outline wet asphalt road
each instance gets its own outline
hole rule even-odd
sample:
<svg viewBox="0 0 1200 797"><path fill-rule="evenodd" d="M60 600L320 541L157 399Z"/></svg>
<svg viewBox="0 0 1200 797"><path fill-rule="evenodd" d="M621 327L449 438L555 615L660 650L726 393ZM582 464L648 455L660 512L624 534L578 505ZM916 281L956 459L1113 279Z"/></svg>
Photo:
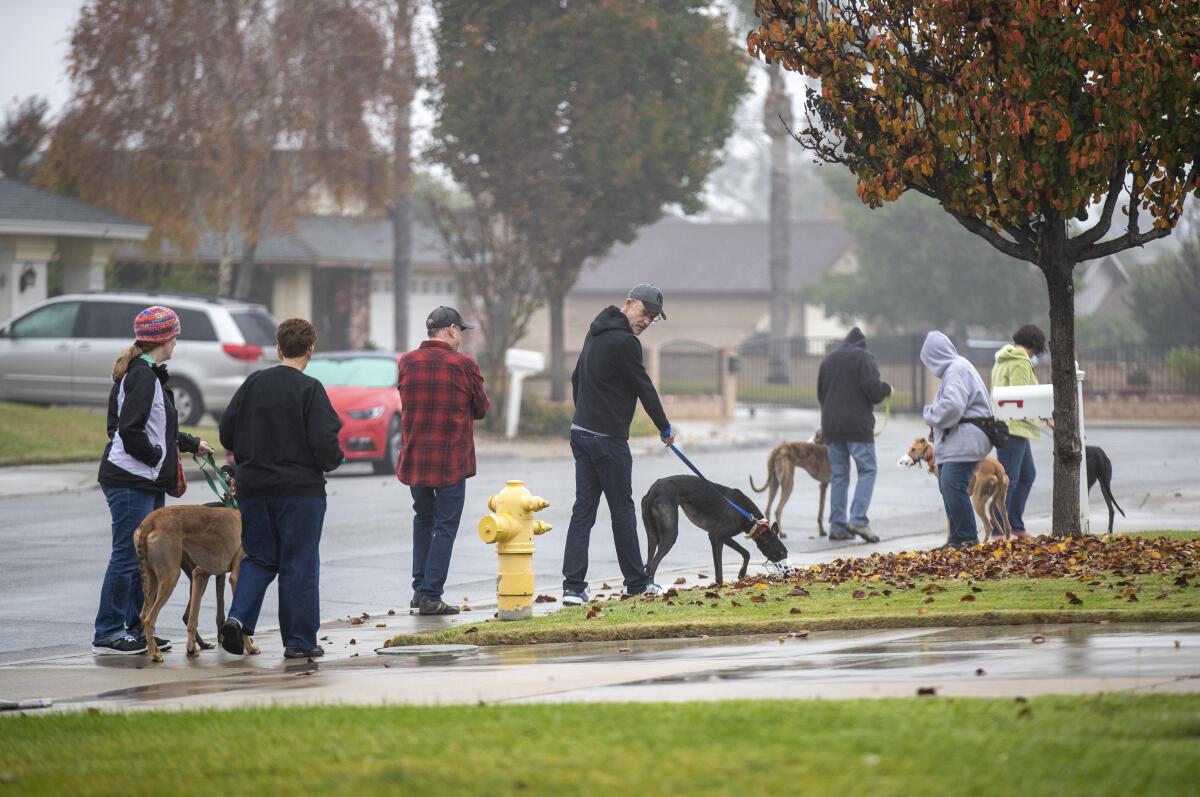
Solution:
<svg viewBox="0 0 1200 797"><path fill-rule="evenodd" d="M86 649L110 542L109 521L103 498L97 488L60 494L0 499L0 663ZM330 478L328 511L322 544L322 617L329 618L405 605L410 597L411 501L407 489L391 478L373 476L365 466L348 466ZM447 600L474 602L494 594L495 552L479 540L474 527L486 508L486 498L502 488L506 479L523 478L533 493L547 498L552 505L538 516L555 527L537 540L535 569L539 591L559 589L562 550L574 492L573 466L566 441L537 458L488 453L479 457L479 474L468 482L467 499L447 591ZM1114 464L1114 494L1128 512L1146 504L1149 496L1194 486L1200 466L1200 428L1096 427L1089 429L1089 442L1105 447ZM894 463L923 428L915 418L894 418L879 442L879 472L871 514L873 528L894 546L905 537L938 533L945 526L935 480L925 473L899 470ZM747 476L763 479L767 453L779 439L806 439L812 432L811 420L784 420L761 414L744 429L761 437L752 445L716 447L688 444L684 423L681 445L711 480L748 490ZM817 485L801 473L784 517L792 556L836 547L816 534ZM684 567L712 574L708 538L684 520L678 544L663 563L663 572ZM595 588L603 579L618 588L619 577L606 509L602 504L592 539L590 577ZM657 478L687 472L670 452L655 446L634 457L634 495L639 498ZM1047 530L1050 498L1050 440L1044 439L1035 448L1040 477L1031 496L1026 518L1031 530ZM177 589L160 622L161 631L178 639L185 590ZM275 625L275 588L269 590L260 627ZM1103 523L1098 490L1093 492L1093 523ZM202 618L202 631L211 625L211 593ZM203 483L192 486L187 499L201 501ZM839 543L847 555L862 546ZM726 558L727 573L738 563Z"/></svg>

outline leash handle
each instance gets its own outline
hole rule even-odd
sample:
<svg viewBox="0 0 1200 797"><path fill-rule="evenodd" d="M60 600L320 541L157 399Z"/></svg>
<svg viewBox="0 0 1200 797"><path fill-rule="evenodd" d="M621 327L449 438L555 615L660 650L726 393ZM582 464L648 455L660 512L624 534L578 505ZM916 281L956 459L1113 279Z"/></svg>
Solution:
<svg viewBox="0 0 1200 797"><path fill-rule="evenodd" d="M884 422L879 430L873 434L877 438L881 436L886 429L890 418L891 396L891 392L885 397L884 404Z"/></svg>
<svg viewBox="0 0 1200 797"><path fill-rule="evenodd" d="M714 492L724 500L740 514L753 524L757 525L757 519L744 509L735 503L717 489L681 451L673 443L669 447L683 462L686 466L690 469Z"/></svg>
<svg viewBox="0 0 1200 797"><path fill-rule="evenodd" d="M216 467L213 455L210 453L202 460L192 453L193 460L198 464L210 487L224 505L231 508L239 509L236 500L229 486L220 470ZM216 484L213 477L215 473ZM212 468L211 474L208 468ZM220 483L220 489L216 486Z"/></svg>

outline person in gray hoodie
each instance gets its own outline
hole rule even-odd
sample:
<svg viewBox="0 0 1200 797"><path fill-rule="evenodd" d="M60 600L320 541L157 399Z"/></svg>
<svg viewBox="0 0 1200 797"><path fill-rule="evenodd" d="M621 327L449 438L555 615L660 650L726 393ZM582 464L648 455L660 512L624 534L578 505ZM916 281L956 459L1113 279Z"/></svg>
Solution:
<svg viewBox="0 0 1200 797"><path fill-rule="evenodd" d="M976 426L960 422L965 418L991 417L992 412L985 385L973 365L966 359L958 354L952 342L940 331L930 331L919 354L923 365L940 380L933 403L923 408L923 419L931 428L939 485L950 526L949 547L967 547L978 543L976 523L967 488L971 476L978 462L990 452L992 445L985 432Z"/></svg>

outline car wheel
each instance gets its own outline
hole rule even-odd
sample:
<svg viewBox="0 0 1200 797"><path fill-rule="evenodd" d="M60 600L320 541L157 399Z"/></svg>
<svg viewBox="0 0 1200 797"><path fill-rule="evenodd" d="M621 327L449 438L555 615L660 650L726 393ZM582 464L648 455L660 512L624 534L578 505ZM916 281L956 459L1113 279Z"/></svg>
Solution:
<svg viewBox="0 0 1200 797"><path fill-rule="evenodd" d="M394 415L389 423L385 449L386 453L385 459L373 462L373 469L376 474L394 474L399 458L402 440L402 433L399 415Z"/></svg>
<svg viewBox="0 0 1200 797"><path fill-rule="evenodd" d="M171 387L178 416L178 422L180 426L189 425L195 425L200 419L204 411L203 400L196 386L185 380L173 381Z"/></svg>

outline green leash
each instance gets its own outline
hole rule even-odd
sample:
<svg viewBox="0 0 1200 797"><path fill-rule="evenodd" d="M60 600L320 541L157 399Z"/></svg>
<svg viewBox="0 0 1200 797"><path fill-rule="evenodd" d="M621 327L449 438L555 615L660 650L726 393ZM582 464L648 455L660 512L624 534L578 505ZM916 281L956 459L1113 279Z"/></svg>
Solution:
<svg viewBox="0 0 1200 797"><path fill-rule="evenodd" d="M881 436L886 429L890 416L891 393L885 398L884 403L885 416L883 424L879 430L873 434L877 438Z"/></svg>
<svg viewBox="0 0 1200 797"><path fill-rule="evenodd" d="M216 467L213 455L210 453L202 460L192 453L193 460L198 464L210 487L225 507L237 509L239 508L230 488L221 471ZM218 482L221 488L218 489Z"/></svg>

